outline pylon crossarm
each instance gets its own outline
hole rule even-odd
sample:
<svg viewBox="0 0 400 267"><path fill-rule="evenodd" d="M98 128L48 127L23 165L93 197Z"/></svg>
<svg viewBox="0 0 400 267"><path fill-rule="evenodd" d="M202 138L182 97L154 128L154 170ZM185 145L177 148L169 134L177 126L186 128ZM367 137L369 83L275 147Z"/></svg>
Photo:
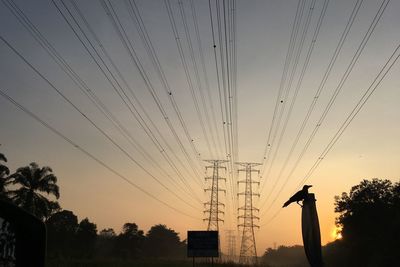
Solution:
<svg viewBox="0 0 400 267"><path fill-rule="evenodd" d="M207 176L209 177L205 177L205 180L211 180L215 179L222 180L226 180L226 178L224 177L213 177Z"/></svg>
<svg viewBox="0 0 400 267"><path fill-rule="evenodd" d="M238 210L252 210L259 211L259 209L254 207L250 208L248 208L244 206L243 207L239 207Z"/></svg>
<svg viewBox="0 0 400 267"><path fill-rule="evenodd" d="M217 205L220 205L225 206L225 204L218 202L219 203L214 202L216 203L212 203L212 204ZM211 205L211 204L210 202L208 202L204 203L205 207L207 205Z"/></svg>
<svg viewBox="0 0 400 267"><path fill-rule="evenodd" d="M256 181L251 181L241 180L236 182L239 184L240 183L249 183L256 184L260 184L260 182Z"/></svg>
<svg viewBox="0 0 400 267"><path fill-rule="evenodd" d="M218 211L206 210L204 211L203 212L203 213L207 213L212 212L224 214L224 211L216 210Z"/></svg>

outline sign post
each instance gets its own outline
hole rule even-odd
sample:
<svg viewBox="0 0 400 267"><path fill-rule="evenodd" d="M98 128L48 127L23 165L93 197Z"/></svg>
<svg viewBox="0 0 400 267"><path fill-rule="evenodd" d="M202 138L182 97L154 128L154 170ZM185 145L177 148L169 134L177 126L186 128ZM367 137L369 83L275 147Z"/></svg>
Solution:
<svg viewBox="0 0 400 267"><path fill-rule="evenodd" d="M193 258L193 266L195 266L195 257L211 257L212 267L213 265L213 257L219 257L219 236L218 231L188 231L188 235L187 256Z"/></svg>

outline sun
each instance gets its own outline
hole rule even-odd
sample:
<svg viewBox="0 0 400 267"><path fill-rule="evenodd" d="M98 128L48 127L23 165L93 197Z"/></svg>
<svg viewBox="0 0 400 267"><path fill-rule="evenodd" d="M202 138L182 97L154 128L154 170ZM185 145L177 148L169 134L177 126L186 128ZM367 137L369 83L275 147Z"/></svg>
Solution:
<svg viewBox="0 0 400 267"><path fill-rule="evenodd" d="M342 233L341 235L342 228L337 226L334 226L334 227L331 233L331 237L335 240L343 239L342 238Z"/></svg>

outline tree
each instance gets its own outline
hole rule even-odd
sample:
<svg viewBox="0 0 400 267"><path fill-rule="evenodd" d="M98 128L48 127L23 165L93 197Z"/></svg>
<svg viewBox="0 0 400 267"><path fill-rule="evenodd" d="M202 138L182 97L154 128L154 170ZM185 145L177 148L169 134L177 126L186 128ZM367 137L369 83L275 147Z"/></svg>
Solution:
<svg viewBox="0 0 400 267"><path fill-rule="evenodd" d="M111 228L107 228L100 231L97 240L96 250L96 254L98 258L109 258L113 256L116 239L116 235L114 230Z"/></svg>
<svg viewBox="0 0 400 267"><path fill-rule="evenodd" d="M44 167L40 168L37 163L32 162L29 166L18 168L16 172L10 176L12 183L20 186L18 189L9 191L12 201L17 205L39 218L44 220L54 213L60 210L58 202L50 200L47 198L52 195L59 199L59 186L56 184L57 180L56 176L52 173L52 169L49 167Z"/></svg>
<svg viewBox="0 0 400 267"><path fill-rule="evenodd" d="M121 258L137 258L142 255L144 236L144 232L138 228L137 224L133 223L124 223L121 234L119 234L116 241L116 245L115 249L116 255Z"/></svg>
<svg viewBox="0 0 400 267"><path fill-rule="evenodd" d="M7 162L7 158L3 155L5 154L0 153L0 199L7 199L8 192L7 191L7 186L10 182L9 174L10 174L9 168L1 163L3 160L3 162Z"/></svg>
<svg viewBox="0 0 400 267"><path fill-rule="evenodd" d="M151 257L164 258L173 258L184 257L185 246L184 242L181 242L177 232L171 229L167 228L167 226L159 224L152 227L151 228L146 235L146 255Z"/></svg>
<svg viewBox="0 0 400 267"><path fill-rule="evenodd" d="M115 231L111 228L107 228L102 230L99 232L99 238L106 239L111 239L115 237L116 236Z"/></svg>
<svg viewBox="0 0 400 267"><path fill-rule="evenodd" d="M79 251L78 256L87 258L88 257L92 257L94 253L95 249L96 242L97 236L97 227L95 223L90 222L88 218L85 218L79 223L76 234L77 243L76 245Z"/></svg>
<svg viewBox="0 0 400 267"><path fill-rule="evenodd" d="M63 210L54 214L50 216L46 222L47 231L48 253L50 256L55 257L69 256L73 254L73 250L75 246L76 238L76 234L78 227L78 220L76 215L74 215L72 211L67 210Z"/></svg>
<svg viewBox="0 0 400 267"><path fill-rule="evenodd" d="M398 243L400 239L400 183L393 184L388 180L374 179L370 181L364 180L358 185L352 187L349 194L343 192L341 196L335 196L335 211L339 213L336 223L342 227L343 246L347 252L347 262L348 266L397 266L400 261L400 256L398 252Z"/></svg>
<svg viewBox="0 0 400 267"><path fill-rule="evenodd" d="M298 267L309 266L307 259L305 255L303 246L296 245L294 246L280 246L276 249L268 248L265 252L261 259L263 263L264 263L268 266L294 266Z"/></svg>

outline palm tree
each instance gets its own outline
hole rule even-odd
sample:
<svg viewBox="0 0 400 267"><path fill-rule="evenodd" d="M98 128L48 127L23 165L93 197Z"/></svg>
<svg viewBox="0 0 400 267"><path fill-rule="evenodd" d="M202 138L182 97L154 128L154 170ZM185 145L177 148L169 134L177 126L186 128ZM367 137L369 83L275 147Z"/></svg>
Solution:
<svg viewBox="0 0 400 267"><path fill-rule="evenodd" d="M0 199L7 198L7 188L6 188L10 181L9 176L9 174L10 172L8 167L0 163ZM0 153L0 161L7 162L7 158L3 155L5 154Z"/></svg>
<svg viewBox="0 0 400 267"><path fill-rule="evenodd" d="M59 199L59 188L57 184L57 177L52 173L52 169L49 167L44 167L40 168L37 163L33 162L29 166L18 168L14 174L10 175L13 184L17 184L21 187L13 191L9 191L12 201L17 205L39 218L44 220L51 216L52 214L60 209L58 202L49 200L48 197L52 195Z"/></svg>

